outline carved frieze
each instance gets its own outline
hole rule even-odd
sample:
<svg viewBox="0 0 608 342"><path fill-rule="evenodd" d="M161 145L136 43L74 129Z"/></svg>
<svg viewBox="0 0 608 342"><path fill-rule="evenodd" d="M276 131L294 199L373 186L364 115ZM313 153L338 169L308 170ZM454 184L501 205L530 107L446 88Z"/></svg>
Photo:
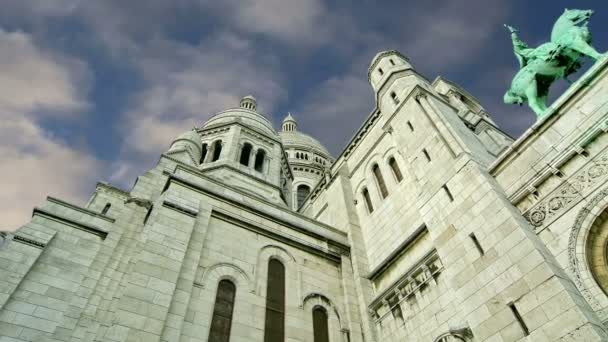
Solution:
<svg viewBox="0 0 608 342"><path fill-rule="evenodd" d="M541 230L582 200L586 194L605 182L608 174L608 152L604 151L603 153L587 164L565 182L563 183L524 213L524 216L533 227L534 225L536 232Z"/></svg>

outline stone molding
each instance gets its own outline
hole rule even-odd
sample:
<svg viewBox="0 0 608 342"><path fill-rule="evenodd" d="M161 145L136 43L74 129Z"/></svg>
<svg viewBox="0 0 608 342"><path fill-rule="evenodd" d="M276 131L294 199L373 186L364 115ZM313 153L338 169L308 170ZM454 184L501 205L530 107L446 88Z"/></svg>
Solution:
<svg viewBox="0 0 608 342"><path fill-rule="evenodd" d="M590 161L546 196L528 209L523 214L526 219L534 228L537 233L541 231L585 198L586 194L592 191L606 182L608 178L608 148Z"/></svg>
<svg viewBox="0 0 608 342"><path fill-rule="evenodd" d="M604 188L593 197L587 203L579 212L571 229L568 244L568 251L569 271L577 287L585 299L598 315L602 321L608 320L608 298L597 283L594 278L588 266L586 248L586 243L588 239L588 235L595 220L608 206L608 188Z"/></svg>
<svg viewBox="0 0 608 342"><path fill-rule="evenodd" d="M109 232L101 228L92 225L79 222L70 218L64 217L47 210L40 208L34 208L32 216L39 216L59 222L66 225L83 231L97 236L103 240L105 240Z"/></svg>
<svg viewBox="0 0 608 342"><path fill-rule="evenodd" d="M302 308L303 299L302 296L302 281L301 268L295 257L286 249L280 246L268 244L262 247L259 251L257 256L256 267L254 271L255 287L255 293L260 296L265 296L265 293L267 281L266 279L269 260L274 258L280 261L284 265L287 277L286 278L286 289L295 290L296 294L295 296L286 295L286 299L295 301L292 305L294 304Z"/></svg>
<svg viewBox="0 0 608 342"><path fill-rule="evenodd" d="M237 287L244 286L247 288L249 293L254 293L255 287L248 274L241 268L234 264L225 262L221 262L205 268L199 267L199 274L196 278L194 285L201 288L205 288L214 289L221 280L226 279L233 281Z"/></svg>
<svg viewBox="0 0 608 342"><path fill-rule="evenodd" d="M389 286L372 300L368 307L371 313L376 317L375 321L376 323L380 321L391 312L391 308L389 304L389 299L396 297L398 299L395 305L399 305L417 292L421 291L424 287L428 286L430 281L435 279L443 271L444 267L435 249L434 248L408 270L398 279ZM380 312L382 310L385 312Z"/></svg>

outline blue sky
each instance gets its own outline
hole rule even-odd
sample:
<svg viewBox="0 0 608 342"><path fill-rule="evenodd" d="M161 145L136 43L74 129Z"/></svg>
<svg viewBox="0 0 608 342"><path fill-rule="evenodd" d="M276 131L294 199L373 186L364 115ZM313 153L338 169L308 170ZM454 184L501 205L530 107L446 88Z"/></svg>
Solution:
<svg viewBox="0 0 608 342"><path fill-rule="evenodd" d="M517 137L535 120L529 109L502 105L503 94L517 68L509 35L501 25L506 22L520 29L522 38L534 46L548 39L553 22L571 2L563 1L515 1L501 0L431 1L265 0L251 1L167 0L3 0L0 21L0 176L3 182L0 197L0 228L14 229L28 220L32 207L41 204L47 194L83 204L101 179L129 189L136 176L153 166L176 134L201 124L216 111L237 105L240 98L250 93L258 98L258 109L273 119L277 128L288 110L293 113L304 131L318 138L336 157L375 104L366 76L368 64L377 51L395 48L411 58L413 66L431 80L440 75L457 83L476 96L504 130ZM576 2L576 7L596 10L590 24L597 50L608 51L608 4L589 0ZM554 94L564 89L565 84L555 87Z"/></svg>

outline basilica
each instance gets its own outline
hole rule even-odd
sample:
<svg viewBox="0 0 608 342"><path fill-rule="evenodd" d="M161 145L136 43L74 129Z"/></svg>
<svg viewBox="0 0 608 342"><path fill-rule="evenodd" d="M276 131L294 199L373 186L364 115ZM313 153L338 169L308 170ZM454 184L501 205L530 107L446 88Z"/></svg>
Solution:
<svg viewBox="0 0 608 342"><path fill-rule="evenodd" d="M369 65L370 101L376 105L339 155L333 157L321 143L298 127L297 115L288 114L277 129L250 95L232 107L215 114L197 127L174 138L154 168L139 176L128 190L101 181L87 203L72 203L50 196L33 211L31 221L12 234L0 232L0 342L48 341L151 342L376 342L411 341L445 342L500 341L608 341L608 58L601 59L549 107L546 114L515 140L500 129L476 98L455 83L440 77L432 81L419 73L407 57L395 50L379 52Z"/></svg>

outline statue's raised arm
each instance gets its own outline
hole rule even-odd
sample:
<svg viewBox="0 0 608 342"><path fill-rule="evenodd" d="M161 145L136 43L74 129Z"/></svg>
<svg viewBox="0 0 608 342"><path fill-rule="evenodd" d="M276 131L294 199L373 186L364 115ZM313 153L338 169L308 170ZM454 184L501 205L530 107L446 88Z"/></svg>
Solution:
<svg viewBox="0 0 608 342"><path fill-rule="evenodd" d="M518 30L510 25L504 24L504 26L511 32L511 36L512 40L514 53L519 62L521 68L525 67L528 63L530 55L534 49L529 48L528 44L521 40L518 35Z"/></svg>

